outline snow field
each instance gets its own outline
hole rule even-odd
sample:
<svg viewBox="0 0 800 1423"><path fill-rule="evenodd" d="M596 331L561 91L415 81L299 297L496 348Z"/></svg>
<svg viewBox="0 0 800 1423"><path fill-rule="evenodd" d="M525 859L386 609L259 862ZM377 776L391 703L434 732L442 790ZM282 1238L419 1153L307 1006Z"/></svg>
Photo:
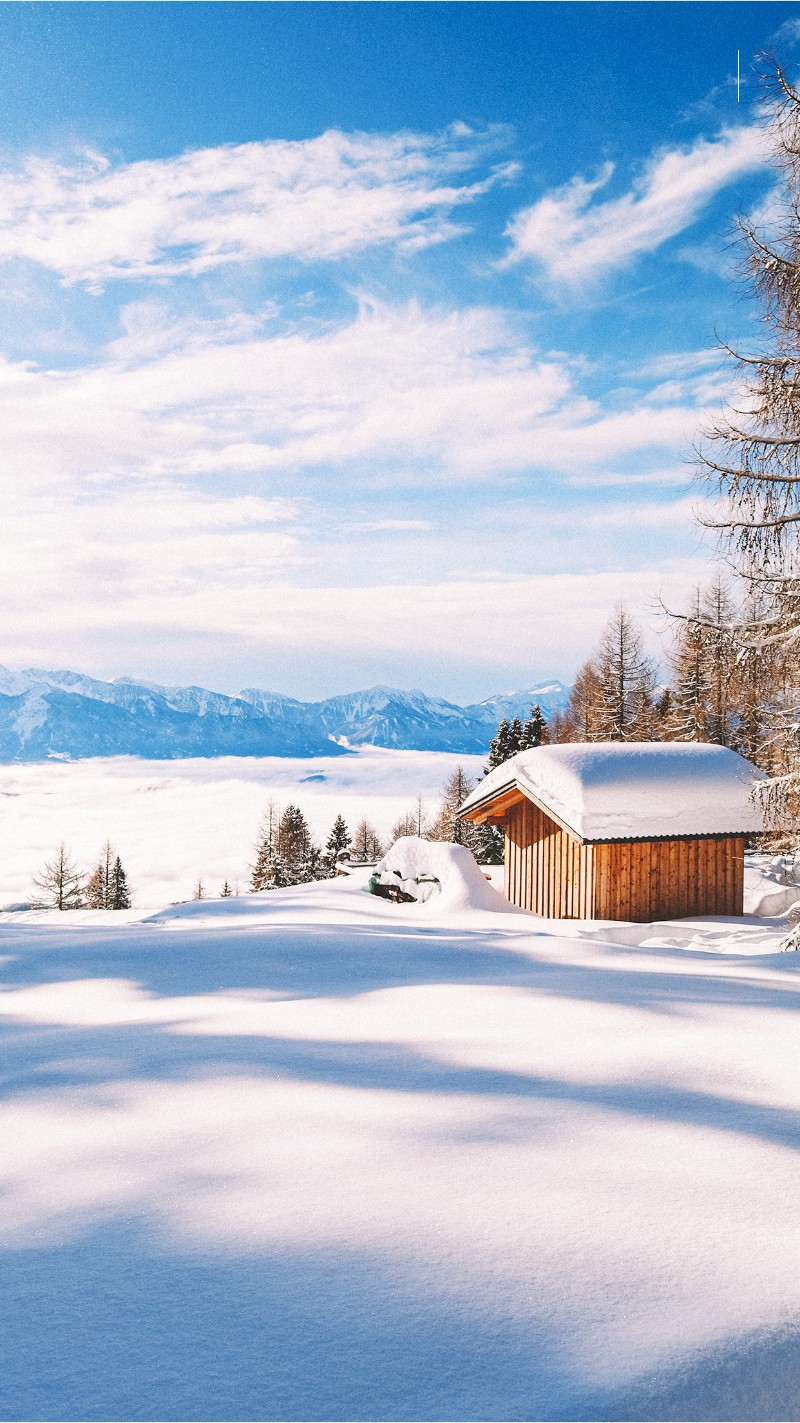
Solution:
<svg viewBox="0 0 800 1423"><path fill-rule="evenodd" d="M133 917L4 915L0 931L5 1072L1 1114L0 1292L17 1303L6 1342L12 1363L0 1378L2 1418L444 1418L789 1417L798 1392L800 1296L794 1219L800 1092L797 1040L800 958L774 953L783 927L775 921L694 920L657 925L546 923L527 914L437 903L397 906L365 893L366 872L345 879Z"/></svg>

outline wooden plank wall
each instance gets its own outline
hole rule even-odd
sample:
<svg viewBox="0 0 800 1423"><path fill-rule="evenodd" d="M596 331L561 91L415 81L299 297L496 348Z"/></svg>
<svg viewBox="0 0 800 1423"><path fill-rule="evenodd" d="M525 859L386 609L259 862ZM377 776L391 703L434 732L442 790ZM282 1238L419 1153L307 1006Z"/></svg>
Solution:
<svg viewBox="0 0 800 1423"><path fill-rule="evenodd" d="M743 908L744 837L705 837L695 839L607 844L595 846L598 865L595 917L643 922L672 917L690 917L696 915L742 915Z"/></svg>
<svg viewBox="0 0 800 1423"><path fill-rule="evenodd" d="M547 918L602 918L646 922L659 919L707 914L742 915L743 907L744 837L725 837L582 845L526 799L511 807L506 816L504 888L508 900Z"/></svg>
<svg viewBox="0 0 800 1423"><path fill-rule="evenodd" d="M546 917L571 918L593 918L594 890L594 847L582 845L561 828L532 803L526 800L518 803L509 810L505 820L505 857L504 886L506 897L516 904Z"/></svg>

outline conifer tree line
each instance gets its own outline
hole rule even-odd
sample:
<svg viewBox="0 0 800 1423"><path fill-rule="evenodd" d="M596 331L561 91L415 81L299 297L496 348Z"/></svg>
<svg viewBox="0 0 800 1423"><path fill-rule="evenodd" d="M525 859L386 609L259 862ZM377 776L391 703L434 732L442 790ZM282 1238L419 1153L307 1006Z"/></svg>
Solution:
<svg viewBox="0 0 800 1423"><path fill-rule="evenodd" d="M96 867L88 874L78 868L63 840L53 855L33 879L35 891L31 901L34 908L123 910L131 907L131 897L126 874L119 855L109 840L102 846Z"/></svg>
<svg viewBox="0 0 800 1423"><path fill-rule="evenodd" d="M738 645L736 632L741 616L724 576L718 572L706 586L696 588L685 611L670 614L671 642L666 655L668 677L659 682L655 662L645 653L643 633L623 604L617 605L594 650L578 671L565 710L554 712L548 724L537 706L526 723L502 721L492 741L485 775L521 750L550 742L655 741L696 741L726 745L764 766L769 759L768 731L771 701L783 685L776 659L753 655Z"/></svg>
<svg viewBox="0 0 800 1423"><path fill-rule="evenodd" d="M291 804L281 811L271 798L262 819L257 836L249 889L254 892L335 877L343 860L373 863L380 859L385 849L375 828L365 819L361 821L352 836L341 814L336 816L324 847L320 848L314 840L305 817L299 806Z"/></svg>

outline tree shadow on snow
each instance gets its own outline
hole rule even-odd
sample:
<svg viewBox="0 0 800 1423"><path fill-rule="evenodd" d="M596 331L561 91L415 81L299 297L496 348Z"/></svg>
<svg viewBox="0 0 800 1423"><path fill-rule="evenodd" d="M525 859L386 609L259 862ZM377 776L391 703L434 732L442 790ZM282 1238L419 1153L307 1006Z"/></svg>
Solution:
<svg viewBox="0 0 800 1423"><path fill-rule="evenodd" d="M671 1014L699 1005L800 1010L800 955L781 956L780 976L769 980L776 961L731 956L737 965L754 963L753 977L735 971L726 976L720 955L663 946L646 947L592 936L597 962L576 964L559 955L559 940L552 930L538 931L533 917L523 929L446 930L437 926L364 924L289 926L180 931L137 925L116 929L9 928L0 938L0 977L7 988L94 978L119 978L138 983L148 993L169 997L244 990L298 997L345 997L392 988L442 984L487 985L524 988L555 997ZM604 955L615 957L614 967L605 968ZM627 956L636 960L623 970L619 962ZM670 959L675 962L675 973L663 969ZM786 978L795 969L797 986ZM653 970L640 964L650 956ZM632 926L621 926L621 934L633 931Z"/></svg>
<svg viewBox="0 0 800 1423"><path fill-rule="evenodd" d="M800 1416L800 1340L796 1331L726 1343L681 1366L673 1365L620 1388L592 1386L591 1363L571 1352L571 1331L533 1306L523 1318L493 1312L486 1302L441 1292L429 1278L416 1279L363 1251L274 1249L244 1260L179 1248L153 1237L145 1222L103 1224L77 1242L0 1252L0 1293L6 1306L0 1391L1 1419L147 1423L151 1420L375 1420L603 1420L797 1420Z"/></svg>
<svg viewBox="0 0 800 1423"><path fill-rule="evenodd" d="M163 1024L84 1028L31 1028L18 1025L5 1031L5 1065L0 1078L0 1100L45 1091L80 1088L83 1101L92 1088L101 1089L125 1082L194 1082L226 1075L262 1076L367 1091L492 1098L526 1107L559 1103L569 1107L597 1109L654 1122L698 1126L800 1150L800 1111L654 1082L587 1082L447 1063L402 1045L286 1039L274 1036L228 1036L170 1032ZM502 1140L506 1132L537 1131L536 1114L523 1123L496 1120L491 1129L492 1139Z"/></svg>
<svg viewBox="0 0 800 1423"><path fill-rule="evenodd" d="M0 1252L0 1290L8 1313L0 1387L0 1416L5 1420L274 1420L508 1420L550 1417L555 1400L580 1397L573 1364L545 1322L497 1318L489 1308L441 1292L430 1279L417 1280L362 1251L273 1249L248 1260L171 1248L148 1237L147 1227L129 1223L103 1226L72 1245Z"/></svg>

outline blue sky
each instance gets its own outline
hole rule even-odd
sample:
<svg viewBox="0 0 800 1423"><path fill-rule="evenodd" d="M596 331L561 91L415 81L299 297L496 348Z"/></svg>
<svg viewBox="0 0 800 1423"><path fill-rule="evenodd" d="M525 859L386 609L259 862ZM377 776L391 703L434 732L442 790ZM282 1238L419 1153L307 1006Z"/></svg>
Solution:
<svg viewBox="0 0 800 1423"><path fill-rule="evenodd" d="M689 458L693 438L730 388L715 342L756 340L754 314L735 277L734 214L767 211L775 182L764 160L762 99L751 68L756 52L775 47L791 71L800 56L798 4L539 4L8 4L0 7L0 452L6 663L195 682L226 690L257 684L312 698L383 680L462 700L576 670L620 596L651 624L658 594L677 604L709 570L712 548L698 530Z"/></svg>

